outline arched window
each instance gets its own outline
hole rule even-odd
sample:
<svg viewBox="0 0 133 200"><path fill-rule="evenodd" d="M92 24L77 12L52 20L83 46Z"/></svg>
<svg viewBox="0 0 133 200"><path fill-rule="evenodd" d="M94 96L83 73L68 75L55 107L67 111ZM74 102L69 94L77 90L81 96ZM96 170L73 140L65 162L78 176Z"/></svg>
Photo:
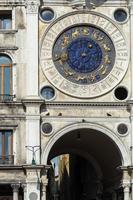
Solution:
<svg viewBox="0 0 133 200"><path fill-rule="evenodd" d="M8 99L9 96L12 95L12 61L9 56L2 54L0 56L0 90L1 98Z"/></svg>

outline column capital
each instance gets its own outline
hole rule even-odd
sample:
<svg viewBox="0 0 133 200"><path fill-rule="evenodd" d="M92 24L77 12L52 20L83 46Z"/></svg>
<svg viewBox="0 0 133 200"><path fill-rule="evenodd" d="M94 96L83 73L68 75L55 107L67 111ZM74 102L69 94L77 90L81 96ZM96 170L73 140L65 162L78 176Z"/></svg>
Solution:
<svg viewBox="0 0 133 200"><path fill-rule="evenodd" d="M12 184L11 185L12 189L13 187L13 192L18 192L19 190L20 184L18 183L14 183Z"/></svg>
<svg viewBox="0 0 133 200"><path fill-rule="evenodd" d="M26 5L27 3L27 13L32 14L37 14L38 13L38 9L40 4L40 1L38 0L27 0Z"/></svg>
<svg viewBox="0 0 133 200"><path fill-rule="evenodd" d="M124 192L125 193L129 193L130 192L131 184L129 183L123 183L122 185Z"/></svg>
<svg viewBox="0 0 133 200"><path fill-rule="evenodd" d="M22 187L24 192L27 192L27 185L28 184L25 183L21 184L21 186Z"/></svg>
<svg viewBox="0 0 133 200"><path fill-rule="evenodd" d="M42 176L41 179L42 185L46 187L48 184L48 178L46 176Z"/></svg>

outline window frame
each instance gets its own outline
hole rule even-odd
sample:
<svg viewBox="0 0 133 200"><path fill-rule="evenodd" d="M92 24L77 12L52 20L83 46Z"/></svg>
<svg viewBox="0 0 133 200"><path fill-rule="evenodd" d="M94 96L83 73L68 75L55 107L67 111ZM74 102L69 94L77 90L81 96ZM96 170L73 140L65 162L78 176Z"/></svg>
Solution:
<svg viewBox="0 0 133 200"><path fill-rule="evenodd" d="M8 57L10 61L11 62L7 64L3 62L4 63L0 64L0 94L4 96L8 95L7 96L7 97L11 95L13 95L13 69L12 69L13 67L12 60L8 55L4 54L0 54L0 58L2 55L4 58L4 55L7 59ZM8 86L10 87L8 88L10 92L9 93L9 94L5 92L5 84L6 74L5 69L8 68L10 69L10 81Z"/></svg>
<svg viewBox="0 0 133 200"><path fill-rule="evenodd" d="M10 159L10 155L12 159L13 155L13 130L11 129L0 129L0 134L2 138L2 140L1 145L2 143L1 151L1 155L0 155L2 163L6 162L7 157L8 159L8 163ZM8 132L10 132L11 136L10 137L10 143L8 147L8 151L11 152L10 154L6 155L6 141L7 143L6 134Z"/></svg>
<svg viewBox="0 0 133 200"><path fill-rule="evenodd" d="M11 30L12 28L12 10L0 10L0 30ZM4 20L10 20L10 28L6 28L5 23L6 25L6 21Z"/></svg>

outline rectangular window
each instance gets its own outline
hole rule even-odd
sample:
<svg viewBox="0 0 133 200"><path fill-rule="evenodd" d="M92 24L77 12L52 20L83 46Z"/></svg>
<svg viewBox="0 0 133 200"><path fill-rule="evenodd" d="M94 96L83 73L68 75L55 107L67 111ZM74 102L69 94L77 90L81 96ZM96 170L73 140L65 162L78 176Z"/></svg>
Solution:
<svg viewBox="0 0 133 200"><path fill-rule="evenodd" d="M0 130L0 164L13 164L13 134L12 130Z"/></svg>
<svg viewBox="0 0 133 200"><path fill-rule="evenodd" d="M0 29L6 29L7 30L12 28L12 15L11 11L0 11Z"/></svg>

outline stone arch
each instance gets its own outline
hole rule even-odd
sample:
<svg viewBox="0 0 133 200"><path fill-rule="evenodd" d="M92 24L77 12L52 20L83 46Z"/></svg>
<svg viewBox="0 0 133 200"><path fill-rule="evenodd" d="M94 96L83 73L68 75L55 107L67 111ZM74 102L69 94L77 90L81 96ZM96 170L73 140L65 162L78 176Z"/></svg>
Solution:
<svg viewBox="0 0 133 200"><path fill-rule="evenodd" d="M43 151L42 158L42 160L41 158L43 164L47 165L47 160L51 149L57 140L63 136L63 135L68 134L72 131L80 129L91 129L102 132L104 134L110 138L114 143L118 149L120 153L121 157L122 165L125 166L129 166L130 164L130 156L128 151L124 144L118 137L114 132L107 128L101 125L94 123L75 123L70 125L69 125L65 127L52 136L46 145Z"/></svg>

